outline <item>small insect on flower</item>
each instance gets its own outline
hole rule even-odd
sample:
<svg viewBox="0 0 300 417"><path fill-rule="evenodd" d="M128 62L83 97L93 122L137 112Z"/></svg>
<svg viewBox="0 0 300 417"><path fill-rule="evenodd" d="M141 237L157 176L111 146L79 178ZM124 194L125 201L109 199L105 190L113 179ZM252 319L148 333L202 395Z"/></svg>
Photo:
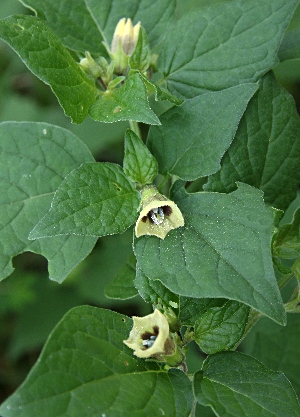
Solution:
<svg viewBox="0 0 300 417"><path fill-rule="evenodd" d="M155 187L152 185L144 188L141 193L142 197L142 209L136 224L135 231L136 236L139 237L143 235L155 235L163 240L169 231L184 225L184 219L179 209L175 203L159 193Z"/></svg>

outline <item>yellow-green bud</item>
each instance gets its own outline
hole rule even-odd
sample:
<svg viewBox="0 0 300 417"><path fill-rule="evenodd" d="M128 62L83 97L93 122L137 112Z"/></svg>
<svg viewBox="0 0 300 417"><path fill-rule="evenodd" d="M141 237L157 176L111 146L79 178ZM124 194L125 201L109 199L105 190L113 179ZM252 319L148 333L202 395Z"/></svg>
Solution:
<svg viewBox="0 0 300 417"><path fill-rule="evenodd" d="M132 53L135 48L138 38L140 27L140 21L133 27L131 19L122 18L118 23L115 30L111 44L110 55L114 63L114 69L115 73L119 74L123 74L127 71L128 67L128 58Z"/></svg>
<svg viewBox="0 0 300 417"><path fill-rule="evenodd" d="M84 71L95 79L96 79L101 76L101 67L97 64L88 51L86 51L85 54L85 58L83 58L81 59L79 64L80 66Z"/></svg>
<svg viewBox="0 0 300 417"><path fill-rule="evenodd" d="M177 205L166 197L159 193L155 187L152 185L144 188L141 193L142 199L141 203L142 207L140 214L136 223L135 230L136 237L139 237L143 235L155 235L163 240L169 231L184 225L184 220L182 214Z"/></svg>

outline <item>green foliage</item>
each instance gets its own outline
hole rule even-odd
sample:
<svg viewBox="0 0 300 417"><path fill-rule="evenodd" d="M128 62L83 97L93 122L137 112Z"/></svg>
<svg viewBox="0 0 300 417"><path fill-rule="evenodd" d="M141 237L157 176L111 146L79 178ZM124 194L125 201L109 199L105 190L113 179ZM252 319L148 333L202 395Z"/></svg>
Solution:
<svg viewBox="0 0 300 417"><path fill-rule="evenodd" d="M72 2L72 8L70 11L70 2L67 0L22 0L22 3L26 6L35 11L36 15L42 20L45 21L50 28L61 40L64 46L74 51L79 51L83 53L87 50L93 53L105 54L106 51L102 42L103 41L103 37L87 8L83 1Z"/></svg>
<svg viewBox="0 0 300 417"><path fill-rule="evenodd" d="M212 354L224 350L228 350L234 347L236 343L238 343L244 333L248 318L249 309L246 305L232 301L227 301L222 307L210 307L195 323L195 339L203 351L208 354Z"/></svg>
<svg viewBox="0 0 300 417"><path fill-rule="evenodd" d="M151 109L149 105L146 93L146 88L139 75L135 73L129 76L125 83L120 88L107 91L99 96L96 101L91 107L89 113L91 117L95 120L102 122L110 123L122 120L130 120L152 124L160 124L159 119Z"/></svg>
<svg viewBox="0 0 300 417"><path fill-rule="evenodd" d="M209 357L203 364L202 369L195 376L194 385L196 397L200 404L209 405L216 411L217 415L242 417L247 416L261 415L265 417L270 417L275 415L279 417L296 416L300 416L300 408L294 391L290 383L282 373L276 372L269 369L252 357L236 352L224 352Z"/></svg>
<svg viewBox="0 0 300 417"><path fill-rule="evenodd" d="M15 274L0 284L0 399L1 417L76 417L92 416L248 417L300 417L300 408L295 392L300 395L298 340L300 301L300 267L299 198L294 201L299 183L300 138L299 101L292 79L298 82L300 9L298 0L178 0L23 0L32 14L21 14L0 19L0 54L0 120L24 120L32 118L32 122L5 122L0 124L0 281L12 273L14 258ZM31 366L19 367L23 358L31 358L45 341L42 353L24 381L20 381ZM43 257L48 261L48 276L62 285L45 280L46 266ZM39 122L45 118L74 132L46 123ZM7 0L2 15L10 14ZM285 87L295 95L296 104ZM70 126L68 117L79 126ZM11 55L9 46L19 55ZM155 313L147 316L153 306ZM93 156L82 140L92 149Z"/></svg>
<svg viewBox="0 0 300 417"><path fill-rule="evenodd" d="M81 123L87 115L88 109L95 100L96 91L92 81L85 75L71 55L64 47L60 40L43 22L36 18L31 16L12 16L5 19L0 22L0 37L11 45L31 71L47 84L49 84L57 97L66 114L71 117L73 122L77 123Z"/></svg>
<svg viewBox="0 0 300 417"><path fill-rule="evenodd" d="M159 169L162 174L172 174L186 180L193 180L216 172L220 167L220 160L232 141L241 117L245 110L248 102L258 87L254 84L245 84L239 86L226 89L219 92L212 92L186 101L181 107L172 108L161 116L162 127L151 128L148 140L149 149L157 159L159 164ZM164 146L160 146L163 140Z"/></svg>
<svg viewBox="0 0 300 417"><path fill-rule="evenodd" d="M141 185L145 185L153 181L157 174L157 161L151 154L147 147L143 143L139 137L132 131L128 130L125 135L125 147L123 167L124 171L128 178L132 181L140 183Z"/></svg>
<svg viewBox="0 0 300 417"><path fill-rule="evenodd" d="M114 416L137 416L151 414L158 415L157 410L163 415L178 417L188 416L191 408L192 390L190 380L180 371L167 373L159 368L155 363L133 358L131 352L123 342L127 336L133 321L125 316L106 310L85 306L72 309L53 331L44 348L40 359L22 386L14 396L0 407L0 412L7 417L12 416L21 409L23 416L42 415L46 417L56 417L60 414L67 416L89 416L93 414L104 415L111 412Z"/></svg>
<svg viewBox="0 0 300 417"><path fill-rule="evenodd" d="M262 2L258 0L250 1L225 1L184 15L168 32L159 57L158 68L163 73L171 92L176 92L187 99L208 91L221 90L238 84L255 82L277 63L276 52L285 30L298 3L298 0L292 0L287 3L285 0L278 0Z"/></svg>
<svg viewBox="0 0 300 417"><path fill-rule="evenodd" d="M263 362L267 366L274 370L283 372L292 383L297 394L300 395L300 372L299 351L300 314L288 314L287 326L283 327L271 322L265 318L260 321L251 331L241 346L244 352Z"/></svg>
<svg viewBox="0 0 300 417"><path fill-rule="evenodd" d="M251 100L239 125L234 141L224 156L221 169L215 174L210 176L204 189L210 191L229 192L236 188L236 182L241 181L247 183L263 190L265 201L273 206L285 210L296 197L296 190L300 180L299 164L300 152L300 144L297 137L300 126L299 117L296 111L294 100L276 81L273 74L269 73L261 79L259 89ZM243 160L243 165L239 162Z"/></svg>
<svg viewBox="0 0 300 417"><path fill-rule="evenodd" d="M83 143L69 131L43 123L24 123L9 122L0 124L1 146L0 162L1 166L1 206L1 252L0 256L1 274L2 279L12 272L11 257L28 250L41 254L49 260L49 273L51 278L61 282L76 265L89 254L97 241L93 238L82 236L58 236L53 239L45 239L32 241L28 240L28 234L33 227L49 210L54 193L66 175L83 162L93 161L93 157Z"/></svg>
<svg viewBox="0 0 300 417"><path fill-rule="evenodd" d="M141 237L135 241L135 252L139 266L150 279L158 279L172 291L178 294L189 297L219 297L232 299L247 304L282 324L285 322L285 315L273 268L270 247L273 228L273 215L272 210L264 205L261 192L244 184L239 184L238 189L231 194L205 193L188 194L183 190L179 189L175 200L183 214L185 221L185 227L170 232L163 242L151 236Z"/></svg>
<svg viewBox="0 0 300 417"><path fill-rule="evenodd" d="M66 234L71 234L87 236L103 236L108 234L121 233L134 223L137 217L137 210L139 203L139 197L132 184L125 176L120 166L110 163L85 163L78 168L73 170L64 180L58 189L54 197L50 210L30 234L30 239L35 239L41 237L54 236Z"/></svg>

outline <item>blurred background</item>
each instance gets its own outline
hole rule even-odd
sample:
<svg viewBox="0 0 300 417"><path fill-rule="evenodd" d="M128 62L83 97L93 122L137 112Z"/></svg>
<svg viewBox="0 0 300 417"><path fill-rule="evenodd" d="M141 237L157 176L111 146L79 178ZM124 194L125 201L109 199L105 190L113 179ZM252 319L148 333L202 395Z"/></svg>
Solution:
<svg viewBox="0 0 300 417"><path fill-rule="evenodd" d="M107 308L129 315L143 315L151 312L151 307L142 301L141 297L133 297L126 300L112 300L105 295L105 289L110 282L122 273L124 267L128 266L128 258L131 252L132 228L121 235L104 237L99 240L94 250L70 275L61 285L48 279L47 262L43 257L30 253L25 253L16 257L13 262L15 270L11 276L0 283L0 403L19 386L35 362L46 339L56 324L69 309L75 306L85 304ZM128 123L101 124L88 118L80 125L72 125L69 118L65 116L50 88L30 73L20 59L5 43L0 40L0 121L39 121L54 124L70 130L86 143L97 161L108 161L122 164L124 131L128 127ZM295 45L288 45L288 34L285 46L279 53L283 61L274 71L279 81L294 96L299 110L300 98L300 59L294 58ZM1 0L0 18L15 14L23 14L30 13L16 0ZM226 0L178 0L177 16L196 7ZM197 348L193 346L188 361L189 370L199 369L202 358ZM300 8L289 29L300 33ZM163 104L156 105L155 110L158 115L165 109ZM134 269L130 272L134 275Z"/></svg>

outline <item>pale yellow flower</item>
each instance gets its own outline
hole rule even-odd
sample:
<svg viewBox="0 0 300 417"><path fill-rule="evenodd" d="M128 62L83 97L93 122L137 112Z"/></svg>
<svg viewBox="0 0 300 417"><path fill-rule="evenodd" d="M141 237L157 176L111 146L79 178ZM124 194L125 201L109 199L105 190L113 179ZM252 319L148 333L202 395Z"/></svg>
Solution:
<svg viewBox="0 0 300 417"><path fill-rule="evenodd" d="M169 338L169 325L166 317L158 310L156 309L152 314L142 317L133 316L133 326L128 339L123 342L130 348L133 349L136 356L142 358L161 358L162 355L171 355L175 350L174 342Z"/></svg>
<svg viewBox="0 0 300 417"><path fill-rule="evenodd" d="M118 23L115 30L111 46L111 53L114 54L119 50L119 45L121 45L123 52L128 56L130 56L134 49L136 45L138 38L140 27L140 22L133 26L131 19L122 18Z"/></svg>
<svg viewBox="0 0 300 417"><path fill-rule="evenodd" d="M154 186L146 186L142 191L142 209L136 223L135 230L136 237L139 237L143 235L155 235L163 240L169 231L184 225L184 219L181 212L176 204L158 192Z"/></svg>

